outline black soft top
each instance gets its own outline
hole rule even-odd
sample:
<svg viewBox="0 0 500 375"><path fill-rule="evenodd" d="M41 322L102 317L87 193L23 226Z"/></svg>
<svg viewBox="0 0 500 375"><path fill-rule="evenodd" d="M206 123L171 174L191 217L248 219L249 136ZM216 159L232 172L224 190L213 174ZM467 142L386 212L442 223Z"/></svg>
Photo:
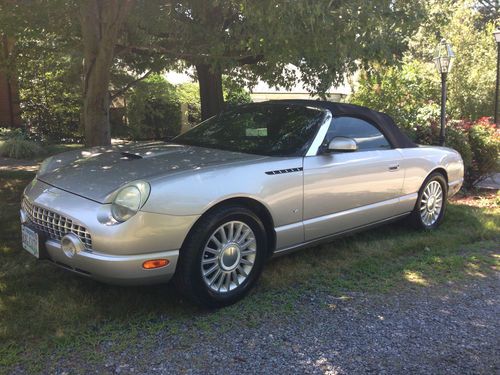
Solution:
<svg viewBox="0 0 500 375"><path fill-rule="evenodd" d="M376 126L384 135L394 148L412 148L417 146L410 138L399 129L392 118L388 115L384 113L372 110L368 108L356 105L350 104L316 100L300 100L295 99L291 100L277 100L267 102L269 103L276 103L307 106L328 109L334 117L345 116L350 116L362 119Z"/></svg>

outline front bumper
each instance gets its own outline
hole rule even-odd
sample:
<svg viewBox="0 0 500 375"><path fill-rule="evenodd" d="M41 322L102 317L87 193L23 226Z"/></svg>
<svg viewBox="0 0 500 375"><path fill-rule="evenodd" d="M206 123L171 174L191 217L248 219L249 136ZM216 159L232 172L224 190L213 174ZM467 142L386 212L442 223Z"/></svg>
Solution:
<svg viewBox="0 0 500 375"><path fill-rule="evenodd" d="M123 223L112 225L103 224L99 219L100 214L107 205L96 202L59 189L35 179L25 190L23 198L31 205L42 209L37 211L36 221L21 209L21 217L28 218L26 224L48 238L45 243L49 260L57 265L72 271L107 283L135 285L166 282L174 275L181 246L188 232L199 216L181 216L165 215L140 211L129 220ZM60 239L69 228L80 237L90 235L84 250L70 257L61 250ZM155 259L166 259L169 263L164 267L152 269L143 269L143 262ZM39 225L42 218L44 225ZM31 224L38 220L38 225Z"/></svg>
<svg viewBox="0 0 500 375"><path fill-rule="evenodd" d="M100 281L112 284L129 285L152 284L166 282L171 279L175 272L179 251L176 250L145 254L120 256L114 255L109 255L92 251L83 251L74 255L73 257L67 257L62 250L59 241L47 240L45 244L50 261L61 267L84 276L90 277ZM144 262L152 259L167 259L169 263L165 267L153 269L144 269L142 266Z"/></svg>

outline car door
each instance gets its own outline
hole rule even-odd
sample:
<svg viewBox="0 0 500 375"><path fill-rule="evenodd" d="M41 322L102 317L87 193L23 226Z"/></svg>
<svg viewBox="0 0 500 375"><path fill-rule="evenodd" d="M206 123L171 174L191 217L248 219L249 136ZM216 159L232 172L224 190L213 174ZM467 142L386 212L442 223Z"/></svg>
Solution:
<svg viewBox="0 0 500 375"><path fill-rule="evenodd" d="M304 219L305 241L311 240L363 226L401 214L401 208L399 202L404 179L404 172L401 167L402 155L400 151L393 148L384 135L372 124L362 119L348 116L333 118L325 138L325 145L335 137L346 137L354 139L357 144L357 150L352 152L319 152L315 155L305 157L303 166L304 176Z"/></svg>

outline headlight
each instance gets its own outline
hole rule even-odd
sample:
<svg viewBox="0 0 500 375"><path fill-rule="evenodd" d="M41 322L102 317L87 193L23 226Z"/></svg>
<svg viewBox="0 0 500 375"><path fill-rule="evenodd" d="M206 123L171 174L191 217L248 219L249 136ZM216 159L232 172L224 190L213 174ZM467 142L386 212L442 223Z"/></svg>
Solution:
<svg viewBox="0 0 500 375"><path fill-rule="evenodd" d="M114 219L119 222L124 222L134 216L145 203L149 195L150 190L150 186L147 182L141 181L137 181L122 188L118 191L112 203L111 212Z"/></svg>

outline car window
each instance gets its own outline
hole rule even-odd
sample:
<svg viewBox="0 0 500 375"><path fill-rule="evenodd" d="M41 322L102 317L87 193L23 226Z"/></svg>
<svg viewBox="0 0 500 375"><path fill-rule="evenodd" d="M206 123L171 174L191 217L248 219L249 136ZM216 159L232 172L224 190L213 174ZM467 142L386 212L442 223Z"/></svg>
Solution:
<svg viewBox="0 0 500 375"><path fill-rule="evenodd" d="M278 104L250 104L233 108L207 120L189 131L173 139L174 143L184 144L239 152L273 156L293 156L302 155L309 142L314 136L326 113L319 109L301 106Z"/></svg>
<svg viewBox="0 0 500 375"><path fill-rule="evenodd" d="M350 117L338 117L333 119L332 124L331 124L326 137L327 141L331 141L335 137L341 136L351 138L355 140L358 146L358 151L376 150L385 149L390 149L391 147L389 143L382 133L373 125L361 119Z"/></svg>

